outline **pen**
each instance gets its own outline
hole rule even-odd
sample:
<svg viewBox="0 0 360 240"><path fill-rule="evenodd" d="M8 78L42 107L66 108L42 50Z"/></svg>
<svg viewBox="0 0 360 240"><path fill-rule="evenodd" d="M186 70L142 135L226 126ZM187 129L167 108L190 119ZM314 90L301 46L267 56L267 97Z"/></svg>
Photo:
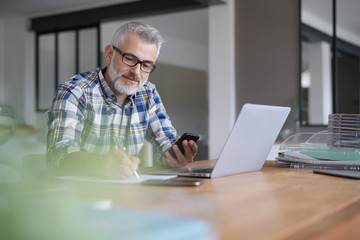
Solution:
<svg viewBox="0 0 360 240"><path fill-rule="evenodd" d="M119 141L116 137L114 138L115 142L115 146L118 150L119 145ZM136 178L136 179L140 179L140 178L136 170L134 170L134 174ZM125 153L127 152L125 146L123 146L122 149Z"/></svg>
<svg viewBox="0 0 360 240"><path fill-rule="evenodd" d="M134 174L137 179L141 179L140 178L136 170L134 170Z"/></svg>
<svg viewBox="0 0 360 240"><path fill-rule="evenodd" d="M134 170L134 174L136 178L136 179L140 179L140 178L136 170ZM124 152L126 153L126 149L127 148L123 147Z"/></svg>

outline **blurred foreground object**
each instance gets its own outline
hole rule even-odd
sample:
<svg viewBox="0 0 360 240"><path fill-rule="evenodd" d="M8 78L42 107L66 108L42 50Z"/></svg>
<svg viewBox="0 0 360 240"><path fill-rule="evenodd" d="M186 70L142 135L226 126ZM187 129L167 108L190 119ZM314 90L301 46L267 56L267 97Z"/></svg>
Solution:
<svg viewBox="0 0 360 240"><path fill-rule="evenodd" d="M14 135L15 129L15 122L13 110L10 106L2 105L0 105L0 144L3 144L8 141L9 138Z"/></svg>

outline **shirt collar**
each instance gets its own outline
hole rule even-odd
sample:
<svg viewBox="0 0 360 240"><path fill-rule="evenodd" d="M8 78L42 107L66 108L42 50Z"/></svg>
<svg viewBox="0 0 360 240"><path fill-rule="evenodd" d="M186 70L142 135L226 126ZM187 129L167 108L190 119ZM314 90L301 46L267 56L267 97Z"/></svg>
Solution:
<svg viewBox="0 0 360 240"><path fill-rule="evenodd" d="M114 99L112 98L116 99L116 97L115 95L109 86L104 77L104 73L105 73L107 69L106 67L102 69L99 72L99 78L101 85L102 88L104 92L104 94L107 98Z"/></svg>

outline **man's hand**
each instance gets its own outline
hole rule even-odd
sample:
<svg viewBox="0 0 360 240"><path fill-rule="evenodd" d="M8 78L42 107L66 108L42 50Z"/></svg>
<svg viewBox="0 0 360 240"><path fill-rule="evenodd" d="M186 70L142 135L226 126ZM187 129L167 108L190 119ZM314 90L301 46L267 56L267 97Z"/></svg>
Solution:
<svg viewBox="0 0 360 240"><path fill-rule="evenodd" d="M134 171L138 169L138 166L140 162L140 159L136 157L127 156L123 151L116 149L115 149L104 159L103 172L103 176L104 178L113 179L117 178L124 179L134 175Z"/></svg>
<svg viewBox="0 0 360 240"><path fill-rule="evenodd" d="M60 168L62 174L67 175L73 175L92 176L111 179L124 179L134 175L134 171L137 170L138 166L140 162L139 158L135 157L128 156L122 150L114 149L109 155L103 156L92 154L85 152L74 152L67 155L61 163Z"/></svg>
<svg viewBox="0 0 360 240"><path fill-rule="evenodd" d="M183 149L184 147L185 152L186 153L182 154L179 148L175 145L172 146L174 152L177 158L173 158L169 152L165 152L164 159L163 157L162 161L165 166L173 167L171 168L177 168L182 167L192 162L194 159L198 150L198 147L196 143L192 140L188 141L189 140L184 140L182 143Z"/></svg>

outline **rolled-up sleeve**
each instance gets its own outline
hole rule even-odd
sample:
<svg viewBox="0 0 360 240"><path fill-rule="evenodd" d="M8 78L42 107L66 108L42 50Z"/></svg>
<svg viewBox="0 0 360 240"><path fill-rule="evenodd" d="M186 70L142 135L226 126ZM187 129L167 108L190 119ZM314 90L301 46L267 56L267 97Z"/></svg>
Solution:
<svg viewBox="0 0 360 240"><path fill-rule="evenodd" d="M66 156L68 154L72 152L80 151L81 136L84 123L84 118L85 108L81 97L81 93L73 89L69 89L65 86L60 86L60 89L55 97L50 111L47 112L48 123L47 146L47 166L51 171L56 172L61 162Z"/></svg>
<svg viewBox="0 0 360 240"><path fill-rule="evenodd" d="M150 137L146 139L155 146L156 151L155 156L158 164L161 164L160 161L165 151L169 149L176 140L177 133L175 128L173 126L159 95L156 89L154 87L151 92L151 96L149 99L149 107L150 105L149 114L149 135Z"/></svg>

